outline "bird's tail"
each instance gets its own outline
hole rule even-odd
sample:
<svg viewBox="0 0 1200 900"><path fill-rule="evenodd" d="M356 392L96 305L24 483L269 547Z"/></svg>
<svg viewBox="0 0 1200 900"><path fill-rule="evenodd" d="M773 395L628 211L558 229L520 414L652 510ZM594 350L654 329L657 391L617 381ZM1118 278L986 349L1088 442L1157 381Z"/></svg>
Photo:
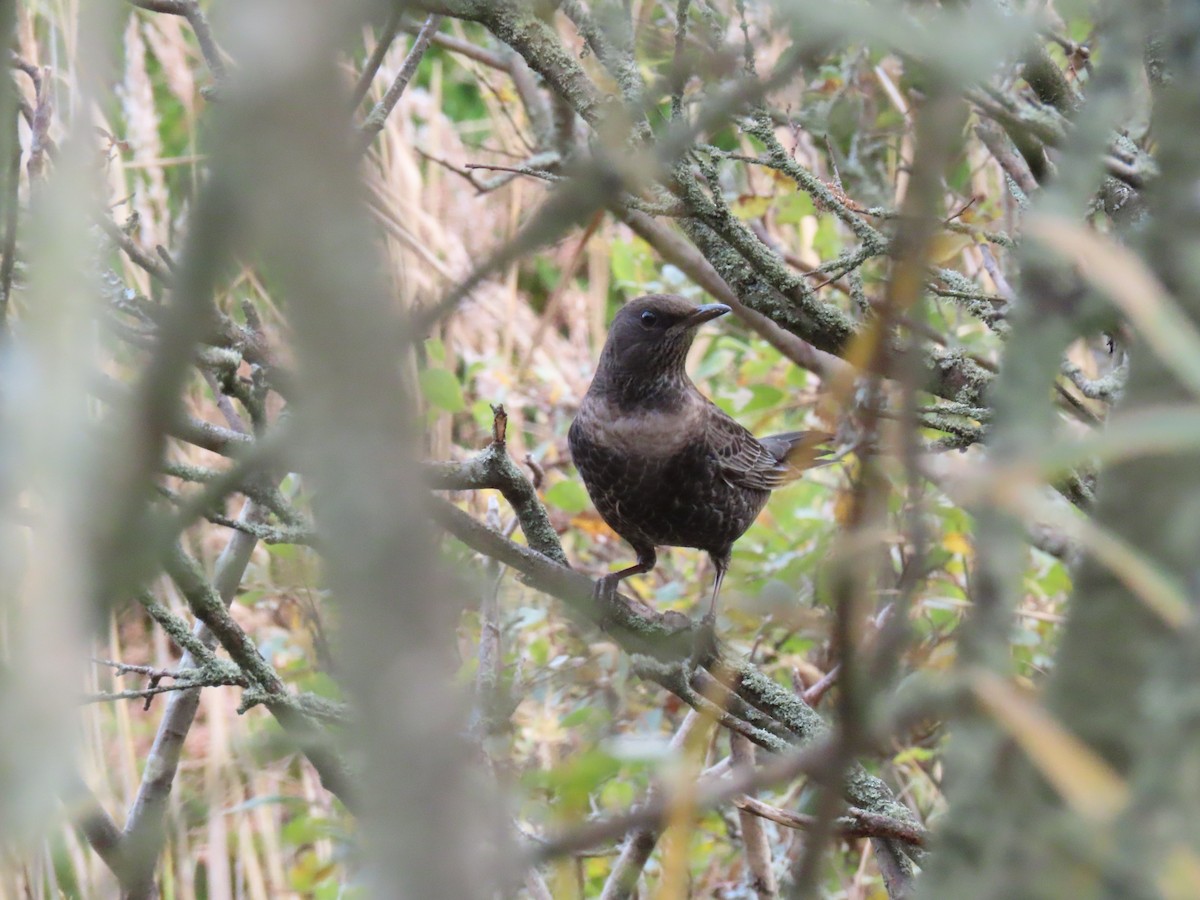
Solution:
<svg viewBox="0 0 1200 900"><path fill-rule="evenodd" d="M781 483L786 483L798 479L805 470L832 464L836 459L829 444L834 438L833 434L820 431L799 431L772 435L759 440L778 461L778 471Z"/></svg>

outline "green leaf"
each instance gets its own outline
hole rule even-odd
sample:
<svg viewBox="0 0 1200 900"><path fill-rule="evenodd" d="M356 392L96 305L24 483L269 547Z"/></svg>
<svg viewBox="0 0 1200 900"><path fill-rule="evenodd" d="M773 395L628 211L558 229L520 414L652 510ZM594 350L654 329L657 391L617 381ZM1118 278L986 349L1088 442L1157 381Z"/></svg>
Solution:
<svg viewBox="0 0 1200 900"><path fill-rule="evenodd" d="M784 391L771 385L759 384L750 388L752 398L739 410L743 414L771 408L782 402L785 397Z"/></svg>
<svg viewBox="0 0 1200 900"><path fill-rule="evenodd" d="M776 199L774 207L775 216L777 221L784 224L798 224L807 216L815 215L815 208L810 196L801 192L786 194Z"/></svg>
<svg viewBox="0 0 1200 900"><path fill-rule="evenodd" d="M578 481L563 480L557 482L548 489L545 494L545 501L572 515L576 515L582 512L588 507L589 498L583 486Z"/></svg>
<svg viewBox="0 0 1200 900"><path fill-rule="evenodd" d="M622 810L629 808L636 800L634 785L626 781L613 779L602 786L600 792L600 804L607 809Z"/></svg>
<svg viewBox="0 0 1200 900"><path fill-rule="evenodd" d="M471 405L471 413L476 423L481 429L490 430L494 418L494 414L491 404L486 400L480 399Z"/></svg>
<svg viewBox="0 0 1200 900"><path fill-rule="evenodd" d="M822 259L830 259L837 256L842 248L842 239L832 216L821 217L818 228L813 240L813 247Z"/></svg>
<svg viewBox="0 0 1200 900"><path fill-rule="evenodd" d="M419 379L422 392L427 400L433 405L451 413L462 411L466 407L461 387L453 373L444 369L426 369L420 373Z"/></svg>
<svg viewBox="0 0 1200 900"><path fill-rule="evenodd" d="M253 607L266 595L266 591L262 589L255 589L239 593L235 598L235 602L246 607Z"/></svg>
<svg viewBox="0 0 1200 900"><path fill-rule="evenodd" d="M607 753L597 748L581 752L562 765L545 773L545 784L569 809L582 806L590 794L620 772L620 762Z"/></svg>
<svg viewBox="0 0 1200 900"><path fill-rule="evenodd" d="M563 728L573 728L587 724L595 723L609 718L606 712L596 707L584 706L569 713L561 719L560 723Z"/></svg>
<svg viewBox="0 0 1200 900"><path fill-rule="evenodd" d="M550 647L549 642L545 637L540 637L535 638L527 645L525 653L527 659L537 667L545 666L549 658Z"/></svg>
<svg viewBox="0 0 1200 900"><path fill-rule="evenodd" d="M444 364L446 357L446 353L444 344L439 338L427 338L424 343L425 350L429 359L438 364Z"/></svg>

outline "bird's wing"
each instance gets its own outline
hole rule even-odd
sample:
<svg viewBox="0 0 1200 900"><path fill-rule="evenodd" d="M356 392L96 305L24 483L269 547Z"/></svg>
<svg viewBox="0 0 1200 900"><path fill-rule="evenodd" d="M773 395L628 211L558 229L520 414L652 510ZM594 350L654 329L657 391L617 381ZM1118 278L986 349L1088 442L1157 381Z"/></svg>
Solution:
<svg viewBox="0 0 1200 900"><path fill-rule="evenodd" d="M724 480L732 485L757 490L772 490L797 479L804 470L821 464L819 449L831 436L821 432L793 432L757 439L745 428L714 406L713 413L709 418L709 440Z"/></svg>

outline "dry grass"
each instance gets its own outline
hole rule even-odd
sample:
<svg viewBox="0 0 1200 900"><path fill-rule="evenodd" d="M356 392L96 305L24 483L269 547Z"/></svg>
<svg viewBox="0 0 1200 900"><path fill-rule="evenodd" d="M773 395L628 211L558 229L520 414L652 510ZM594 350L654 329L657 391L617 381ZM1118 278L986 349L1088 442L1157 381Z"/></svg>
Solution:
<svg viewBox="0 0 1200 900"><path fill-rule="evenodd" d="M239 717L237 690L205 690L169 806L167 855L162 869L164 896L277 898L309 895L301 886L345 881L343 835L352 827L304 761L273 746L274 728L261 709ZM481 158L464 143L464 135L487 133L497 162L523 151L510 111L498 98L502 79L475 66L475 75L495 82L495 92L485 95L487 119L454 122L443 111L444 62L438 60L428 86L410 89L374 146L368 168L368 183L399 306L427 303L491 247L505 240L535 205L543 189L521 182L482 198L458 175L429 163L420 154L460 163ZM447 368L478 367L473 389L479 398L509 407L514 454L537 453L546 465L560 461L561 418L584 387L605 315L608 225L592 239L580 268L586 285L566 284L555 299L566 332L532 311L517 289L517 267L482 287L442 329ZM118 221L136 215L136 240L144 247L174 247L186 223L188 193L202 177L203 155L194 130L206 104L199 94L206 72L182 19L122 10L120 106L92 113L97 126L115 138L105 168L108 197ZM320 615L318 567L308 550L258 545L232 612L280 671L297 678L313 668L313 615ZM121 823L137 792L142 766L165 702L160 696L144 711L139 701L83 706L81 773L103 806ZM13 849L0 869L0 897L114 896L113 877L64 816L63 824L33 845ZM75 50L80 8L70 3L22 7L19 54L36 65L49 64L60 95L76 97ZM93 644L95 657L171 668L178 653L135 607L115 610ZM558 712L546 703L522 703L516 715L520 755L550 763L569 748L552 726ZM287 333L276 302L248 268L218 301L229 310L245 295L257 304L282 351ZM428 449L432 458L451 458L466 453L447 416L432 422ZM209 566L229 538L227 529L203 524L187 534L190 545ZM87 692L128 689L140 681L136 674L117 679L97 665L80 687ZM222 424L206 386L197 378L186 399L192 415ZM377 100L403 60L407 42L399 40L371 86ZM221 458L189 445L174 444L170 452L177 461L221 469ZM120 278L146 295L154 288L146 272L120 256ZM155 591L174 612L188 619L186 605L165 580ZM119 355L108 364L111 374L128 378L134 361ZM186 142L165 150L161 132L167 127L183 130ZM570 240L549 253L557 269L577 250ZM565 636L562 626L543 629L554 643ZM546 420L525 421L528 410L546 411ZM53 135L63 138L63 124L56 121ZM474 656L466 631L465 657Z"/></svg>

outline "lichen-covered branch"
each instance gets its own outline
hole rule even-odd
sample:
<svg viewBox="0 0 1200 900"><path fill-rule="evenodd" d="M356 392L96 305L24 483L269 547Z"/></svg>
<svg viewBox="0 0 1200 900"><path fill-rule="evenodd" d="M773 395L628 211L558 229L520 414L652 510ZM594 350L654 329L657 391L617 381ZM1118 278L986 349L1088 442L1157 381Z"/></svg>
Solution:
<svg viewBox="0 0 1200 900"><path fill-rule="evenodd" d="M527 585L561 599L575 615L607 632L628 653L648 658L641 671L692 704L703 695L678 680L681 665L689 669L698 638L697 625L677 613L661 614L619 593L613 602L603 607L597 604L594 580L553 561L532 550L513 543L450 504L434 500L430 509L437 523L468 546L521 572ZM823 719L795 694L783 688L746 661L721 662L712 667L722 681L736 677L739 697L769 717L772 728L783 726L790 734L787 742L773 736L769 737L752 725L745 734L776 753L790 744L805 746L823 737L828 729ZM908 821L910 813L894 800L884 782L855 767L846 784L847 799L859 807Z"/></svg>

